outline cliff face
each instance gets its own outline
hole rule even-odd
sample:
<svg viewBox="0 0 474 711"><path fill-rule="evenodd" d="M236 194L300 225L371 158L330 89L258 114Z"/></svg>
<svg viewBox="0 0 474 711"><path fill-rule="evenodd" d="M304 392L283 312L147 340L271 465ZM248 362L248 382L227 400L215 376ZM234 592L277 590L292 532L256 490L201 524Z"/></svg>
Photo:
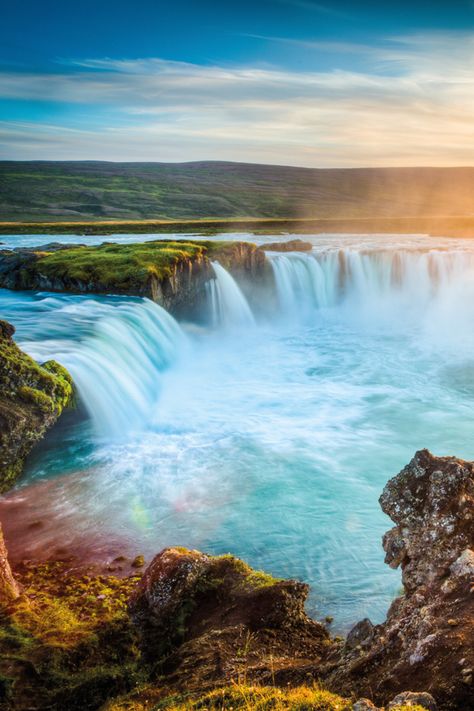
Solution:
<svg viewBox="0 0 474 711"><path fill-rule="evenodd" d="M35 361L20 350L13 340L14 327L4 321L0 321L0 492L9 489L22 470L25 458L33 447L56 421L63 410L71 403L73 395L72 381L66 370L54 361L49 361L40 366Z"/></svg>
<svg viewBox="0 0 474 711"><path fill-rule="evenodd" d="M367 619L358 624L350 634L332 681L339 690L354 690L373 695L379 702L387 701L394 693L406 688L427 690L434 696L442 709L460 709L467 711L474 708L474 464L452 457L436 457L422 449L398 475L388 482L380 499L381 506L397 525L384 535L383 543L388 564L393 567L401 566L405 593L392 603L385 623L374 627Z"/></svg>
<svg viewBox="0 0 474 711"><path fill-rule="evenodd" d="M198 317L206 296L205 284L215 276L210 262L216 260L238 278L249 282L265 273L266 261L264 252L251 243L243 242L185 241L157 240L138 244L121 244L107 243L97 246L51 244L40 247L0 251L0 286L11 289L40 290L62 292L106 294L120 294L150 298L175 315L190 318Z"/></svg>

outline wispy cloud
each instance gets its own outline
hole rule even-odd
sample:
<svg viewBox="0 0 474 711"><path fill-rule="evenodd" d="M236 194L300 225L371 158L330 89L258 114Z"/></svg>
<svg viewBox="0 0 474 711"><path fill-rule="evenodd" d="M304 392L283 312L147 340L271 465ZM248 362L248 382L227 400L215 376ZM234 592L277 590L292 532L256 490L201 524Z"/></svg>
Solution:
<svg viewBox="0 0 474 711"><path fill-rule="evenodd" d="M7 158L90 158L114 160L174 160L221 159L320 166L474 164L474 35L433 32L428 35L395 38L373 51L374 71L297 72L274 68L205 66L159 59L128 60L100 59L69 63L61 74L41 74L0 71L0 97L88 107L88 121L48 124L7 121L0 124L0 153ZM390 69L389 73L380 73L380 66Z"/></svg>
<svg viewBox="0 0 474 711"><path fill-rule="evenodd" d="M348 13L330 6L318 3L311 2L311 0L275 0L279 4L300 9L306 11L343 19L347 19L351 17Z"/></svg>

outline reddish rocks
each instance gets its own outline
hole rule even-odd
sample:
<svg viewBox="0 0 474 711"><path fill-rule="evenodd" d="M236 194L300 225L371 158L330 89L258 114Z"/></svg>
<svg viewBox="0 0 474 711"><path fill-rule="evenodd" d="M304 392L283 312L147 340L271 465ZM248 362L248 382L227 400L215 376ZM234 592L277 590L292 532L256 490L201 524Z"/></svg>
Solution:
<svg viewBox="0 0 474 711"><path fill-rule="evenodd" d="M165 549L155 558L147 569L130 603L130 614L140 634L144 654L151 661L161 661L169 679L175 683L202 689L227 680L236 679L245 671L246 678L270 683L277 677L291 676L295 668L306 668L318 661L330 644L328 633L323 626L307 617L304 606L309 586L292 580L279 580L254 571L241 561L231 556L211 557L198 552L184 549Z"/></svg>
<svg viewBox="0 0 474 711"><path fill-rule="evenodd" d="M14 578L9 564L7 552L3 537L2 529L0 524L0 607L5 607L19 596L20 592L19 587Z"/></svg>

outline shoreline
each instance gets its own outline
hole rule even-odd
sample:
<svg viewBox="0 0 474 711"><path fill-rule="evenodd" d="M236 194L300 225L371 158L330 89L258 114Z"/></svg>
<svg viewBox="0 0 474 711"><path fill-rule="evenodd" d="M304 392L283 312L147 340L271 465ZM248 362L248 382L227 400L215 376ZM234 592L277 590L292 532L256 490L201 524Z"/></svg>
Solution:
<svg viewBox="0 0 474 711"><path fill-rule="evenodd" d="M0 235L15 234L48 234L107 235L128 233L137 234L166 234L195 232L202 234L240 231L259 234L271 234L288 232L298 234L365 234L369 233L390 234L425 234L433 236L474 237L474 216L445 217L441 216L421 216L419 217L367 217L355 218L351 217L335 218L260 218L248 217L236 219L219 219L213 218L186 220L112 220L90 221L0 221Z"/></svg>

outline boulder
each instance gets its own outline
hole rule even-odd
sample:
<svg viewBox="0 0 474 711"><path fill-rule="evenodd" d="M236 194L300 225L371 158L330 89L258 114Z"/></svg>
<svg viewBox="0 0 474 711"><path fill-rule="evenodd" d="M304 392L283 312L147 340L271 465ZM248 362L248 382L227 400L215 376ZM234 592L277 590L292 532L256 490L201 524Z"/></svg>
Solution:
<svg viewBox="0 0 474 711"><path fill-rule="evenodd" d="M418 692L406 691L399 694L388 704L387 711L390 711L401 706L410 707L420 707L429 711L438 711L437 704L431 694L424 692Z"/></svg>
<svg viewBox="0 0 474 711"><path fill-rule="evenodd" d="M396 476L388 482L380 499L381 506L396 524L383 538L387 563L393 567L401 566L404 594L392 603L385 622L374 627L370 638L368 621L360 622L349 636L336 669L331 671L330 682L340 693L369 694L379 705L411 705L415 703L431 710L435 698L439 709L474 710L474 580L473 569L474 531L474 464L452 457L434 457L427 449L416 453L411 462ZM403 692L405 697L396 696L396 704L392 697ZM420 690L405 693L406 689Z"/></svg>
<svg viewBox="0 0 474 711"><path fill-rule="evenodd" d="M175 684L194 685L200 689L236 678L245 671L248 680L271 683L278 677L285 678L304 667L303 678L307 666L316 664L330 645L329 636L325 628L307 616L304 609L308 586L297 581L276 579L268 575L255 571L233 556L210 556L187 549L169 548L157 555L146 570L130 602L129 608L132 620L139 633L143 653L150 662L159 662Z"/></svg>

